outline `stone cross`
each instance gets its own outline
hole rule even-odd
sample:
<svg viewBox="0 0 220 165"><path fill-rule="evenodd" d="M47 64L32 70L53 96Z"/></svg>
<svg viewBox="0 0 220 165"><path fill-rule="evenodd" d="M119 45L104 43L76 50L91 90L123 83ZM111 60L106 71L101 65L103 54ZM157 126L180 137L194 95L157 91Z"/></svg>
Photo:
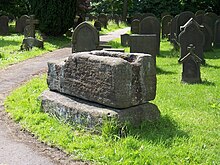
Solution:
<svg viewBox="0 0 220 165"><path fill-rule="evenodd" d="M35 19L33 14L32 16L31 14L30 19L28 19L27 18L26 23L30 25L26 26L25 31L25 37L31 37L35 38L35 25L38 24L39 24L39 20Z"/></svg>
<svg viewBox="0 0 220 165"><path fill-rule="evenodd" d="M180 62L183 63L182 80L182 82L191 83L199 83L201 82L200 65L202 61L202 59L200 58L195 54L196 48L193 44L189 44L191 45L188 45L187 50L189 53L187 55L180 59Z"/></svg>

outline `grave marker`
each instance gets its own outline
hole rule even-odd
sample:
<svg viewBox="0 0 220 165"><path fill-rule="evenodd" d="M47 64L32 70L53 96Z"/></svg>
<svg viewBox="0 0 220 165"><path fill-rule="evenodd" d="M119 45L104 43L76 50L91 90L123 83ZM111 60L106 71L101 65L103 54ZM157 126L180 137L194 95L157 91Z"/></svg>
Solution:
<svg viewBox="0 0 220 165"><path fill-rule="evenodd" d="M99 36L98 32L95 27L94 27L88 23L84 22L80 24L74 29L74 31L72 37L72 52L79 52L95 50L99 45Z"/></svg>
<svg viewBox="0 0 220 165"><path fill-rule="evenodd" d="M1 16L0 19L0 35L7 35L9 30L9 28L8 24L9 20L8 16Z"/></svg>

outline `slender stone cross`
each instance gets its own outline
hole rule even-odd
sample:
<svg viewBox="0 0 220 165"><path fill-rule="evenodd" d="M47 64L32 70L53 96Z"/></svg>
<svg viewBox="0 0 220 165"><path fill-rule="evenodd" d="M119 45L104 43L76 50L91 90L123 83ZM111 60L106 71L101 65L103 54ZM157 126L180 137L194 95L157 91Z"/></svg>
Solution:
<svg viewBox="0 0 220 165"><path fill-rule="evenodd" d="M27 18L26 23L29 25L25 27L27 28L25 28L27 33L27 36L25 37L34 37L35 39L35 25L38 24L39 24L39 20L35 19L33 14L32 16L31 14L30 19L28 19Z"/></svg>

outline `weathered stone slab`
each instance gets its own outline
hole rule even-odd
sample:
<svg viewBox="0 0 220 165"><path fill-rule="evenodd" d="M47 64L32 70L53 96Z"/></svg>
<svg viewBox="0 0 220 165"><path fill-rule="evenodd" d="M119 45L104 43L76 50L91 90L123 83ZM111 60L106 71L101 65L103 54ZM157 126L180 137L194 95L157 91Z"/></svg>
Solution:
<svg viewBox="0 0 220 165"><path fill-rule="evenodd" d="M116 108L125 108L145 103L155 98L156 92L156 71L154 61L151 55L136 53L127 54L116 52L95 51L91 52L85 52L72 54L69 58L60 61L48 63L49 70L48 73L48 83L49 89L73 96L75 96L87 100L95 102L108 106Z"/></svg>
<svg viewBox="0 0 220 165"><path fill-rule="evenodd" d="M9 30L9 24L8 26L9 20L8 16L0 16L0 35L7 35Z"/></svg>
<svg viewBox="0 0 220 165"><path fill-rule="evenodd" d="M41 96L42 103L41 104L42 110L54 116L55 116L59 119L69 122L73 124L78 124L86 126L88 128L93 128L102 125L105 119L113 118L117 119L120 123L126 122L130 122L132 125L137 126L141 125L142 122L147 121L154 121L160 118L160 112L157 106L151 103L147 103L132 107L124 109L116 109L105 106L91 102L87 101L74 97L66 96L62 94L56 92L48 91L44 91Z"/></svg>

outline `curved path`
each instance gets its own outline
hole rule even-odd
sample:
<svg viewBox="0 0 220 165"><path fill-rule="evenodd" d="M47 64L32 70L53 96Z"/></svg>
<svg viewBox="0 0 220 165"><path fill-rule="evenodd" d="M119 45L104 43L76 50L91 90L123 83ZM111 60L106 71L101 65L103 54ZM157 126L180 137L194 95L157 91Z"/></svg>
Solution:
<svg viewBox="0 0 220 165"><path fill-rule="evenodd" d="M34 76L47 71L47 61L68 57L71 53L71 48L64 48L27 60L9 67L0 71L0 165L41 165L64 164L88 164L85 162L77 162L70 159L70 157L58 149L50 147L38 141L29 133L22 130L19 125L14 123L5 112L4 109L3 102L7 95L9 95L12 90L21 85L25 82L29 80ZM128 28L118 30L107 35L100 36L100 42L107 42L113 39L118 38L129 30Z"/></svg>

